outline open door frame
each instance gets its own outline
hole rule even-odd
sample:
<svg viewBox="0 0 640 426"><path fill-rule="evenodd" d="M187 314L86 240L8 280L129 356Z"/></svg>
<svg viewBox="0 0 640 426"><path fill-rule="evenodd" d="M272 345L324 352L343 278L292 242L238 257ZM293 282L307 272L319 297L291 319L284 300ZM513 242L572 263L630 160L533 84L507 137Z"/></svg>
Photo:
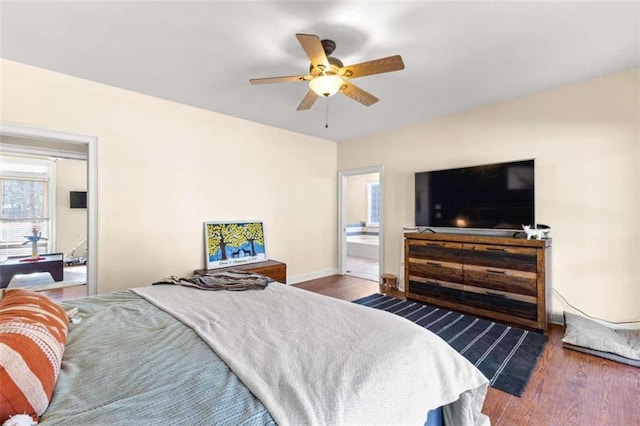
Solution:
<svg viewBox="0 0 640 426"><path fill-rule="evenodd" d="M379 272L378 281L380 282L380 276L382 272L384 263L384 169L382 165L378 165L361 168L350 169L339 171L338 186L338 210L339 223L338 232L338 270L340 275L346 275L346 192L347 178L351 176L375 173L379 175L380 200L379 223Z"/></svg>
<svg viewBox="0 0 640 426"><path fill-rule="evenodd" d="M95 295L97 291L97 244L98 238L97 211L97 147L98 137L27 126L16 124L0 122L0 135L4 136L74 144L83 144L87 145L87 240L87 289L88 295Z"/></svg>

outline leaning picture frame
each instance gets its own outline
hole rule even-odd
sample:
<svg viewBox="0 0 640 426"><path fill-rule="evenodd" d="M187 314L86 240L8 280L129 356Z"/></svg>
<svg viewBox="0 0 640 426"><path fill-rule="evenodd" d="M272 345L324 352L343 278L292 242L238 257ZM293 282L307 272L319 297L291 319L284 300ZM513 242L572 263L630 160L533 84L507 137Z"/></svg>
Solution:
<svg viewBox="0 0 640 426"><path fill-rule="evenodd" d="M212 269L250 263L266 261L265 237L263 221L241 221L213 222L204 222L205 261L206 269Z"/></svg>

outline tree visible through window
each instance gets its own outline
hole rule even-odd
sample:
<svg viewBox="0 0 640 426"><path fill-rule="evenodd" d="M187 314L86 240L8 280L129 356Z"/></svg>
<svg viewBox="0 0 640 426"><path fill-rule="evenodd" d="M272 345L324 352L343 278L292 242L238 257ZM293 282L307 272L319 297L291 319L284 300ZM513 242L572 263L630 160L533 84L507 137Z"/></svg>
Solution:
<svg viewBox="0 0 640 426"><path fill-rule="evenodd" d="M380 188L378 183L367 183L366 187L367 203L367 213L366 226L379 226L380 218Z"/></svg>
<svg viewBox="0 0 640 426"><path fill-rule="evenodd" d="M31 244L22 245L26 241L25 237L31 235L33 227L37 227L42 236L49 239L50 233L49 202L49 181L50 169L48 160L40 160L13 158L0 163L0 256L8 256L27 255L31 254ZM43 240L39 243L39 251L48 252L47 241Z"/></svg>

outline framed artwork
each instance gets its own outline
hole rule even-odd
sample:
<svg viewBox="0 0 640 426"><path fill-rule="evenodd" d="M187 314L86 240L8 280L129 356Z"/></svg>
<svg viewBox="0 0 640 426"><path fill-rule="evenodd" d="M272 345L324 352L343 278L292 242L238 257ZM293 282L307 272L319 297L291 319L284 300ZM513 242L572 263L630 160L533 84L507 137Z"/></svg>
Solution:
<svg viewBox="0 0 640 426"><path fill-rule="evenodd" d="M265 246L264 230L263 223L259 221L236 221L234 222L204 222L205 254L206 269L212 269L250 263L267 261Z"/></svg>

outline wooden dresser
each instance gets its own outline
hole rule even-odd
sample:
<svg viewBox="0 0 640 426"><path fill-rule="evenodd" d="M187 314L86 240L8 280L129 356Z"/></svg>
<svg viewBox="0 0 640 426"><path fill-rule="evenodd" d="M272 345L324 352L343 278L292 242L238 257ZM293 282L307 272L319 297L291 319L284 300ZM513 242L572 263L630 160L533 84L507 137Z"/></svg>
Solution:
<svg viewBox="0 0 640 426"><path fill-rule="evenodd" d="M547 309L549 300L548 281L550 269L551 240L531 240L503 237L434 233L406 233L405 238L405 297L441 307L483 317L500 322L531 329L546 331L549 313Z"/></svg>
<svg viewBox="0 0 640 426"><path fill-rule="evenodd" d="M228 267L212 269L209 270L205 269L195 270L194 275L203 275L207 273L213 273L234 270L238 270L257 273L267 276L281 283L286 284L286 265L285 263L273 260L266 260L268 261L236 265Z"/></svg>

